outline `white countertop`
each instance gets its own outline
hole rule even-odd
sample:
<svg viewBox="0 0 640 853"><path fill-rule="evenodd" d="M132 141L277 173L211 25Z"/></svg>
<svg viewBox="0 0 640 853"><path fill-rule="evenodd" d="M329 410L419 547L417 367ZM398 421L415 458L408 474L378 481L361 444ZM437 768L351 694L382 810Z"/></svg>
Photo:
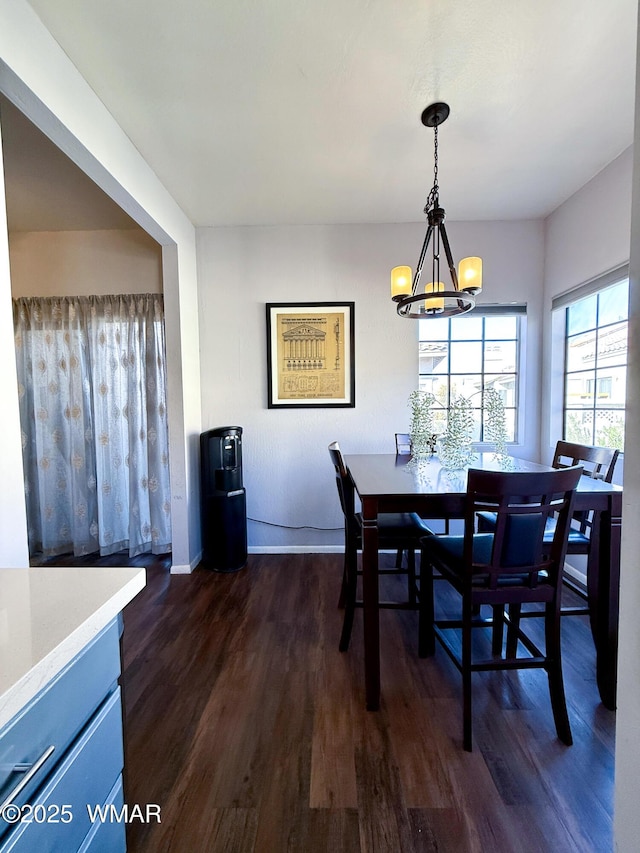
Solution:
<svg viewBox="0 0 640 853"><path fill-rule="evenodd" d="M145 587L146 575L144 568L83 568L49 567L45 568L0 569L0 729L29 701L95 636Z"/></svg>

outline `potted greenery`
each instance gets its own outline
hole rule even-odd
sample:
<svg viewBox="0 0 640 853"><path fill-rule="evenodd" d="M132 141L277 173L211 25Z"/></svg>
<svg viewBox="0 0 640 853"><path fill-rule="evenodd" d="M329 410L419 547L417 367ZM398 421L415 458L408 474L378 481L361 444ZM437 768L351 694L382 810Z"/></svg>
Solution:
<svg viewBox="0 0 640 853"><path fill-rule="evenodd" d="M415 390L409 395L408 402L411 409L411 416L409 432L411 441L411 448L413 457L420 457L432 455L436 448L437 434L434 428L433 406L437 401L433 394L419 390Z"/></svg>
<svg viewBox="0 0 640 853"><path fill-rule="evenodd" d="M508 456L506 443L507 439L507 432L504 405L500 394L495 388L485 388L483 392L483 405L485 413L485 435L487 440L494 443L494 452L498 458L503 459Z"/></svg>
<svg viewBox="0 0 640 853"><path fill-rule="evenodd" d="M474 426L473 413L470 401L466 398L461 396L454 396L451 401L448 412L447 429L440 442L439 457L443 467L448 470L457 470L463 468L470 463L475 455L472 446Z"/></svg>

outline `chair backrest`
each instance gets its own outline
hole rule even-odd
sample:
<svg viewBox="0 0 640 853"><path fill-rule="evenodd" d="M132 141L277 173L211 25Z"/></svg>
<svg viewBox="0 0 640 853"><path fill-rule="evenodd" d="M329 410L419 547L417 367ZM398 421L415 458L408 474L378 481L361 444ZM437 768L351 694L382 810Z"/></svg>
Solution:
<svg viewBox="0 0 640 853"><path fill-rule="evenodd" d="M619 454L619 450L611 448L585 445L559 440L557 443L552 464L554 468L562 468L582 465L584 475L611 483Z"/></svg>
<svg viewBox="0 0 640 853"><path fill-rule="evenodd" d="M619 450L611 448L585 445L559 440L557 443L552 464L553 468L563 468L578 465L582 466L584 475L594 479L599 479L611 483L619 454ZM590 537L592 528L599 515L594 511L581 511L574 513L573 517L578 524L580 532Z"/></svg>
<svg viewBox="0 0 640 853"><path fill-rule="evenodd" d="M355 508L354 489L347 470L341 450L337 441L335 441L329 444L328 448L331 460L334 466L336 475L336 483L340 500L341 507L345 518L345 523L351 525L356 524L355 515Z"/></svg>
<svg viewBox="0 0 640 853"><path fill-rule="evenodd" d="M465 565L472 568L467 576L482 575L487 577L486 588L495 589L501 576L511 575L518 586L538 587L539 572L545 571L549 579L549 589L557 589L565 557L575 491L582 472L580 466L547 472L498 472L470 469L468 477L464 548ZM495 532L474 537L474 521L477 512L496 513ZM556 518L554 537L551 545L544 543L546 523L552 515ZM478 547L484 542L486 548Z"/></svg>
<svg viewBox="0 0 640 853"><path fill-rule="evenodd" d="M396 455L411 455L412 451L410 435L405 433L395 433Z"/></svg>

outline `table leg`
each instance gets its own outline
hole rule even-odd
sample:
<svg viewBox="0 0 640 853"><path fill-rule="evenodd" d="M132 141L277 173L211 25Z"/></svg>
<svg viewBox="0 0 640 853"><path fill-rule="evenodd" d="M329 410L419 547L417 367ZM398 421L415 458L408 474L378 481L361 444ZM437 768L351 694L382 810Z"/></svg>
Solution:
<svg viewBox="0 0 640 853"><path fill-rule="evenodd" d="M590 560L588 583L589 607L592 614L591 624L596 651L596 669L597 683L601 699L605 707L615 711L616 705L618 633L621 530L621 519L619 511L614 514L610 508L601 513L598 555L596 561Z"/></svg>
<svg viewBox="0 0 640 853"><path fill-rule="evenodd" d="M364 649L366 705L368 711L378 711L380 702L380 657L379 632L378 540L377 507L372 508L363 506L363 540L362 563L363 597Z"/></svg>

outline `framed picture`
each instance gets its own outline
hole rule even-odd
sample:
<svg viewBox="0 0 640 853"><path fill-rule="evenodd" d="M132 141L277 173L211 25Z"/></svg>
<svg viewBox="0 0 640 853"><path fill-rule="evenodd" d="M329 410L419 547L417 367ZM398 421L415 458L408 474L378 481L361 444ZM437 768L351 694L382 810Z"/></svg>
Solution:
<svg viewBox="0 0 640 853"><path fill-rule="evenodd" d="M355 406L354 311L354 302L329 303L325 302L305 303L266 303L267 332L268 408L331 408Z"/></svg>

